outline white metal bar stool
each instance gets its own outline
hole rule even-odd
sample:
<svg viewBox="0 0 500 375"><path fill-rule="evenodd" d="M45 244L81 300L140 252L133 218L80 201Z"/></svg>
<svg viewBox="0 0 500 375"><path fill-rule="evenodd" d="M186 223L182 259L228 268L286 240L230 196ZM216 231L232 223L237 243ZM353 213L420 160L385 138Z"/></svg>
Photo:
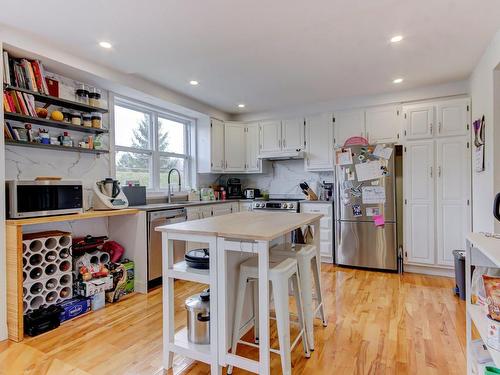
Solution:
<svg viewBox="0 0 500 375"><path fill-rule="evenodd" d="M316 246L307 244L294 244L287 243L280 244L271 248L271 261L277 261L288 258L296 259L298 266L299 276L301 287L302 300L304 305L304 310L306 329L308 340L308 346L310 350L314 350L314 318L319 315L325 328L327 325L327 318L325 312L324 304L322 296L320 276L320 263L317 257ZM313 294L312 277L314 277L314 289L316 304L315 308L313 304Z"/></svg>
<svg viewBox="0 0 500 375"><path fill-rule="evenodd" d="M301 338L306 357L310 357L305 330L305 324L300 289L300 284L298 272L297 260L290 258L270 262L269 276L275 308L279 346L279 350L271 349L271 352L281 355L282 372L286 375L291 375L291 352ZM236 353L238 343L258 347L258 345L240 340L242 327L242 317L246 292L248 288L254 294L254 289L248 286L258 287L258 259L255 257L247 260L240 264L240 269L233 330L232 353ZM300 330L292 344L290 344L289 280L292 280L294 295L296 300ZM256 303L254 297L254 323L258 325L258 308L255 307ZM227 374L232 374L232 366L228 366ZM243 324L244 328L248 324Z"/></svg>

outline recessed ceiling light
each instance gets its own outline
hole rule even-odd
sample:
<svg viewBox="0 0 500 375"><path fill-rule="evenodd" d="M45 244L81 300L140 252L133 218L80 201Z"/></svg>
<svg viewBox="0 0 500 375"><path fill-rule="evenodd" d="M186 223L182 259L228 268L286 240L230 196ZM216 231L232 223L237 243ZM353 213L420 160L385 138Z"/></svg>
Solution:
<svg viewBox="0 0 500 375"><path fill-rule="evenodd" d="M103 41L99 42L99 45L103 48L108 49L112 48L112 47L111 43L110 43L106 41Z"/></svg>
<svg viewBox="0 0 500 375"><path fill-rule="evenodd" d="M394 84L398 84L403 82L403 78L396 78L398 79L394 79L393 82Z"/></svg>
<svg viewBox="0 0 500 375"><path fill-rule="evenodd" d="M190 85L196 86L200 84L199 83L197 80L191 80L189 81Z"/></svg>
<svg viewBox="0 0 500 375"><path fill-rule="evenodd" d="M245 104L238 104L238 107L241 108L245 108Z"/></svg>
<svg viewBox="0 0 500 375"><path fill-rule="evenodd" d="M395 35L397 36L393 36L390 40L391 43L395 43L399 42L403 40L403 36L401 35Z"/></svg>

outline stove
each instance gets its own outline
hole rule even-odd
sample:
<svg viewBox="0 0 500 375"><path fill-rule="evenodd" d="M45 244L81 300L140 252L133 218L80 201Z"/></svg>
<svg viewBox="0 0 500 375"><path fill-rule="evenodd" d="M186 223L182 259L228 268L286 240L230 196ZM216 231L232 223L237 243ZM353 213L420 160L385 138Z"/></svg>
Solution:
<svg viewBox="0 0 500 375"><path fill-rule="evenodd" d="M281 197L273 197L271 196L269 200L265 201L261 201L257 200L253 202L252 206L253 210L257 210L278 211L298 213L299 211L299 201L303 199L299 198Z"/></svg>

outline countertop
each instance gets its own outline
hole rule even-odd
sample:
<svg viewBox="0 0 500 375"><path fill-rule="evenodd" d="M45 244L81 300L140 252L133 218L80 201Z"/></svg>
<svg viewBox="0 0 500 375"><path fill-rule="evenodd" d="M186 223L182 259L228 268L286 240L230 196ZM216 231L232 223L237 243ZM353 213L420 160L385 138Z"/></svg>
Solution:
<svg viewBox="0 0 500 375"><path fill-rule="evenodd" d="M249 199L229 199L227 200L200 201L179 202L167 203L155 203L137 206L129 206L132 208L144 211L154 211L166 209L171 209L204 205L209 205L216 204L246 202L252 202L255 200Z"/></svg>
<svg viewBox="0 0 500 375"><path fill-rule="evenodd" d="M469 240L472 246L480 250L495 266L500 267L500 239L492 237L488 237L481 233L469 233L466 238Z"/></svg>
<svg viewBox="0 0 500 375"><path fill-rule="evenodd" d="M302 200L298 202L301 203L305 203L322 204L333 204L333 199L332 201L318 200Z"/></svg>
<svg viewBox="0 0 500 375"><path fill-rule="evenodd" d="M156 227L156 231L170 232L199 235L209 235L230 238L250 240L270 241L305 225L310 224L320 219L324 215L320 214L313 214L299 213L292 215L286 212L241 212L227 215L211 217L199 220L190 221Z"/></svg>

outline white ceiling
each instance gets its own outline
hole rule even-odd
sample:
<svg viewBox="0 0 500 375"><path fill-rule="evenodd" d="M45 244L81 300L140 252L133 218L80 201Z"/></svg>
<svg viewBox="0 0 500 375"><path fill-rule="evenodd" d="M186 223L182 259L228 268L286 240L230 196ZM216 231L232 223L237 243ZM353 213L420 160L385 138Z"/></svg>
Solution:
<svg viewBox="0 0 500 375"><path fill-rule="evenodd" d="M468 76L500 24L500 2L496 0L473 1L469 0L320 0L312 1L268 0L242 1L238 0L200 1L142 0L107 0L83 1L49 0L42 1L23 0L23 8L31 11L19 11L19 3L3 1L0 10L0 22L32 32L75 54L158 83L229 113L245 113L266 111L360 95L368 95L463 79ZM404 34L404 41L395 46L387 41L395 34ZM112 50L104 50L96 44L103 39L113 43ZM397 86L391 82L395 77L404 77L405 81ZM191 79L200 80L200 85L194 88L187 83ZM247 107L241 111L235 106L244 102Z"/></svg>

